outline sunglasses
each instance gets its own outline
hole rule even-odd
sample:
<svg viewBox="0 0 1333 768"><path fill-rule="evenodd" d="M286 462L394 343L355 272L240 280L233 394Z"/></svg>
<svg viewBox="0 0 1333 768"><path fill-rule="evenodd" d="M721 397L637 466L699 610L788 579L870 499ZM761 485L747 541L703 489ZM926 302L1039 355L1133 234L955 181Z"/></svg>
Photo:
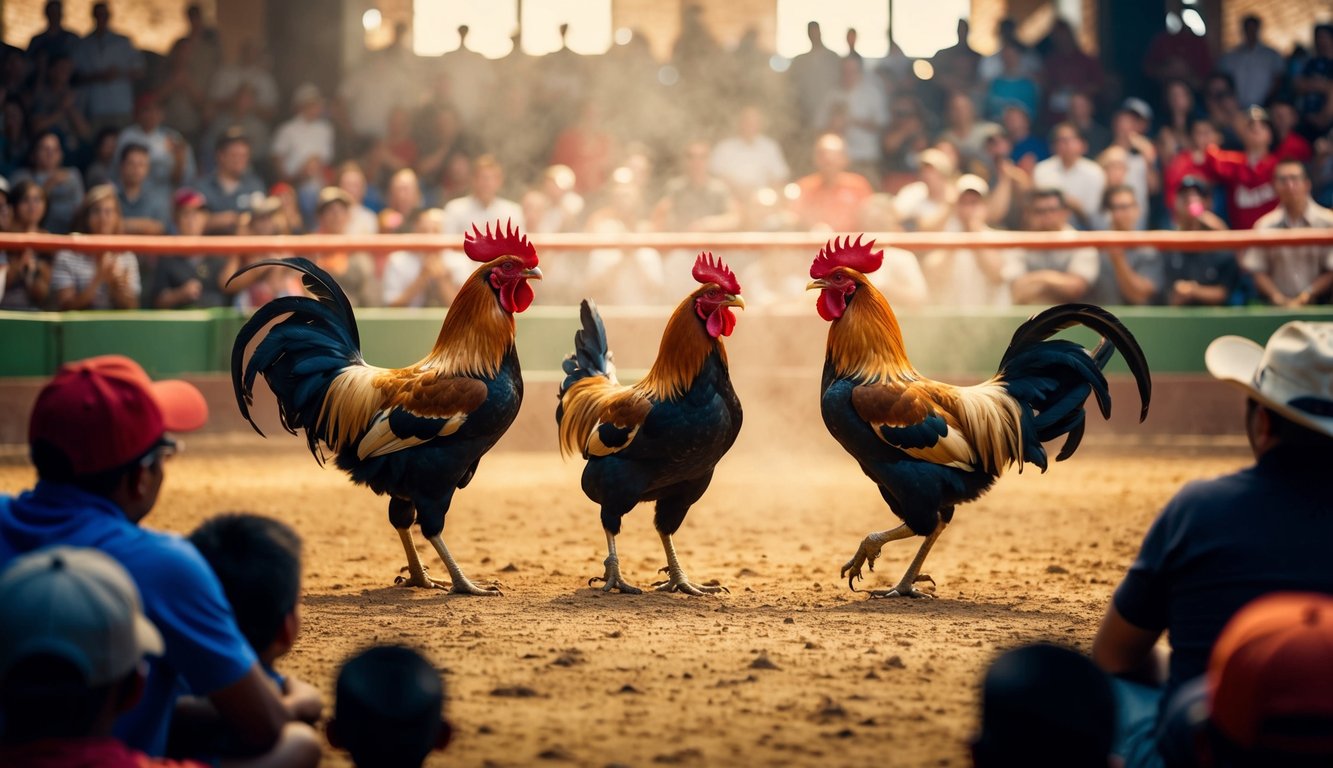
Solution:
<svg viewBox="0 0 1333 768"><path fill-rule="evenodd" d="M142 469L149 469L168 460L184 450L184 443L165 435L137 462Z"/></svg>

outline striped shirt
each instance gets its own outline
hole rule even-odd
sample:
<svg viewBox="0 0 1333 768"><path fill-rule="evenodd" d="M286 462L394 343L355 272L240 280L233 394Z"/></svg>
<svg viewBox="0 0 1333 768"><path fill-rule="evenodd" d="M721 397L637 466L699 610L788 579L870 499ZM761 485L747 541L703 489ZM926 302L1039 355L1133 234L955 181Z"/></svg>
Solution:
<svg viewBox="0 0 1333 768"><path fill-rule="evenodd" d="M53 295L67 288L73 288L76 293L83 291L92 283L98 269L98 257L76 252L63 250L57 252L52 270L50 289ZM124 270L129 277L129 286L132 293L137 298L141 292L140 274L135 254L124 252L111 255L119 270ZM109 285L104 282L99 288L90 309L114 309Z"/></svg>

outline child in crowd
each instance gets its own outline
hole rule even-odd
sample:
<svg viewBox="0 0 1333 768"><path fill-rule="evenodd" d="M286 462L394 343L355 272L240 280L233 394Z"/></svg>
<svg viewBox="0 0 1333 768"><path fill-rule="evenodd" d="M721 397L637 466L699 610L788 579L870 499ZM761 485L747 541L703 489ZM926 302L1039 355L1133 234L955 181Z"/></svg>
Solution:
<svg viewBox="0 0 1333 768"><path fill-rule="evenodd" d="M347 750L358 768L417 768L432 750L444 750L452 737L452 726L443 716L444 688L439 673L417 652L402 646L371 647L344 663L337 677L335 715L327 728L330 745Z"/></svg>

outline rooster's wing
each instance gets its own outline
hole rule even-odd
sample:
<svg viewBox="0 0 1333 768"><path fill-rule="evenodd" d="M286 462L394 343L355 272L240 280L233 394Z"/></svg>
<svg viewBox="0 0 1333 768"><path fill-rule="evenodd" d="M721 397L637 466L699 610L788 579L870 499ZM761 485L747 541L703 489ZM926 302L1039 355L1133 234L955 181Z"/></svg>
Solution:
<svg viewBox="0 0 1333 768"><path fill-rule="evenodd" d="M346 441L355 440L358 458L363 460L404 450L457 432L471 414L484 404L488 395L488 387L485 381L469 377L444 375L433 369L405 369L391 370L362 365L347 368L332 382L325 405L331 447L338 451Z"/></svg>
<svg viewBox="0 0 1333 768"><path fill-rule="evenodd" d="M917 459L969 471L977 469L976 451L956 415L958 395L954 387L927 380L906 381L892 380L855 386L851 392L851 405L856 413L881 441Z"/></svg>

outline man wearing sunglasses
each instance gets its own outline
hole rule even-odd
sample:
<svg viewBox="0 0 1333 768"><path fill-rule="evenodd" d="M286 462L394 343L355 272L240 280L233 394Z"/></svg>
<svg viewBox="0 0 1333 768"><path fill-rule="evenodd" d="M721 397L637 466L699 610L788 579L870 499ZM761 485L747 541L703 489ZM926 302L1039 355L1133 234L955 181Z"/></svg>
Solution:
<svg viewBox="0 0 1333 768"><path fill-rule="evenodd" d="M29 445L38 476L36 488L13 497L0 497L0 570L23 553L58 545L97 548L118 561L132 576L143 598L145 614L161 630L165 643L164 656L152 660L141 702L116 722L115 735L131 747L157 757L165 753L172 712L181 689L209 699L218 714L218 727L230 734L241 750L254 755L291 750L288 765L314 765L319 756L317 738L308 726L290 721L305 702L285 700L268 680L239 629L218 580L198 551L183 538L139 526L155 505L163 483L166 460L181 448L169 433L197 430L207 421L207 404L198 389L184 381L152 381L138 364L124 356L110 355L65 364L39 394L30 416Z"/></svg>

